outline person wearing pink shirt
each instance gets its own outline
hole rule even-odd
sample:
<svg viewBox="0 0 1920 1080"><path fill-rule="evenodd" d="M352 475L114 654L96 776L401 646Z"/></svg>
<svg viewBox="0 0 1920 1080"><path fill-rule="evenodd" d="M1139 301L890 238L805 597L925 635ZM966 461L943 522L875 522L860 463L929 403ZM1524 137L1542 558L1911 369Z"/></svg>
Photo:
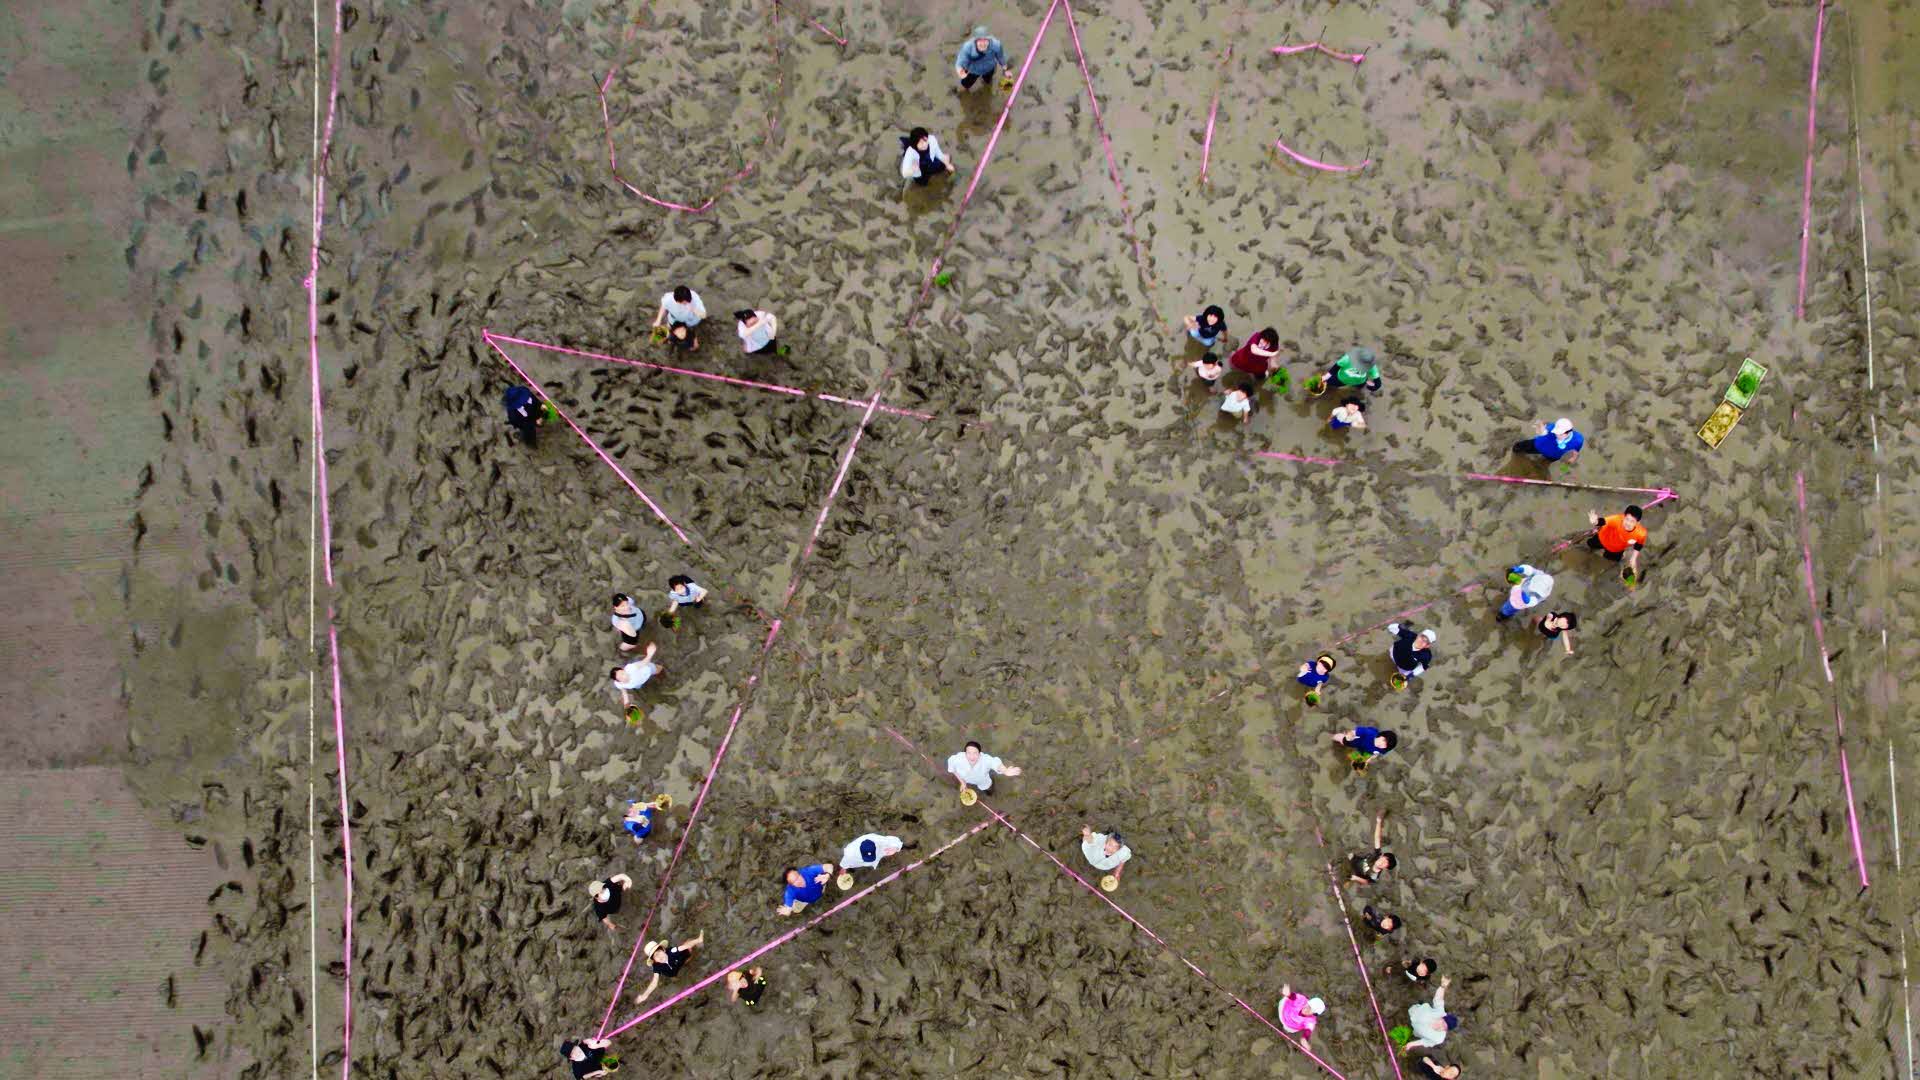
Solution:
<svg viewBox="0 0 1920 1080"><path fill-rule="evenodd" d="M1327 1006L1321 998L1308 996L1292 991L1290 985L1283 985L1278 1010L1279 1019L1284 1030L1298 1036L1300 1042L1304 1045L1309 1041L1321 1015Z"/></svg>

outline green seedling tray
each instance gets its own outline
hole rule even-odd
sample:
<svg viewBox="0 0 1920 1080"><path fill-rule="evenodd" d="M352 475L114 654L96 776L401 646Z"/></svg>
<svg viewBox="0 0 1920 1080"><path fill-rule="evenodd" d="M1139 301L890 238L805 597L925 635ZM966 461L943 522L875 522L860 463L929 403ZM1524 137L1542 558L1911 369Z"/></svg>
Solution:
<svg viewBox="0 0 1920 1080"><path fill-rule="evenodd" d="M1767 369L1750 358L1745 358L1733 380L1722 399L1743 411L1749 408L1767 374ZM1752 375L1755 384L1753 390L1743 392L1739 385L1741 378Z"/></svg>

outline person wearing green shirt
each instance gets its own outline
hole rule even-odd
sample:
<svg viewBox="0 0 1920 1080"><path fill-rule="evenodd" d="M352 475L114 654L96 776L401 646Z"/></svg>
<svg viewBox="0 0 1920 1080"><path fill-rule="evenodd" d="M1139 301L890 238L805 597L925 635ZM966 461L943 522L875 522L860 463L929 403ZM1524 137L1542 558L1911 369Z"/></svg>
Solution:
<svg viewBox="0 0 1920 1080"><path fill-rule="evenodd" d="M1325 372L1323 379L1329 389L1354 389L1363 387L1370 392L1378 392L1381 386L1381 373L1371 349L1357 348L1344 354Z"/></svg>

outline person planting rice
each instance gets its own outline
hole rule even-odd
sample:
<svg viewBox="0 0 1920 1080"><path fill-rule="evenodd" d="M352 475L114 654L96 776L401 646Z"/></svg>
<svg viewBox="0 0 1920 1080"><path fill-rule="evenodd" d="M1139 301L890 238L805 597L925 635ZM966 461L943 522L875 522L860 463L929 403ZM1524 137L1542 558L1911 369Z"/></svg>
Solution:
<svg viewBox="0 0 1920 1080"><path fill-rule="evenodd" d="M734 313L737 325L737 333L741 340L744 352L751 355L766 354L776 352L778 348L775 336L778 330L778 322L772 313L753 309L741 309Z"/></svg>
<svg viewBox="0 0 1920 1080"><path fill-rule="evenodd" d="M743 972L738 970L729 972L726 981L730 1002L738 1001L750 1006L757 1006L761 1001L767 986L767 980L763 968L753 967Z"/></svg>
<svg viewBox="0 0 1920 1080"><path fill-rule="evenodd" d="M563 1042L559 1048L561 1056L570 1068L575 1080L591 1080L612 1075L612 1071L605 1063L611 1042L605 1039L582 1039Z"/></svg>
<svg viewBox="0 0 1920 1080"><path fill-rule="evenodd" d="M841 867L843 871L878 867L884 858L897 853L907 846L900 838L874 833L863 835L848 843L844 849Z"/></svg>
<svg viewBox="0 0 1920 1080"><path fill-rule="evenodd" d="M668 582L668 592L669 606L664 615L673 616L682 608L697 608L702 607L709 591L698 584L688 575L673 575Z"/></svg>
<svg viewBox="0 0 1920 1080"><path fill-rule="evenodd" d="M611 917L621 909L625 891L633 886L632 878L625 874L614 874L605 880L592 882L589 886L593 915L611 932L618 930Z"/></svg>
<svg viewBox="0 0 1920 1080"><path fill-rule="evenodd" d="M680 324L691 328L696 327L708 316L702 297L688 286L681 285L662 296L653 326L662 327L670 322Z"/></svg>
<svg viewBox="0 0 1920 1080"><path fill-rule="evenodd" d="M1358 397L1348 397L1329 413L1328 427L1335 431L1354 429L1364 430L1367 426L1365 416L1366 406Z"/></svg>
<svg viewBox="0 0 1920 1080"><path fill-rule="evenodd" d="M826 862L798 868L789 868L784 873L785 885L782 904L776 909L779 915L791 915L820 899L826 883L833 875L833 864Z"/></svg>
<svg viewBox="0 0 1920 1080"><path fill-rule="evenodd" d="M1398 745L1397 733L1391 730L1383 730L1369 726L1358 726L1347 731L1333 734L1330 741L1346 749L1356 762L1365 762L1390 752Z"/></svg>
<svg viewBox="0 0 1920 1080"><path fill-rule="evenodd" d="M650 643L642 657L623 666L610 669L610 677L614 687L619 692L623 709L632 706L631 692L644 686L661 669L651 661L657 650L657 645Z"/></svg>
<svg viewBox="0 0 1920 1080"><path fill-rule="evenodd" d="M1302 664L1296 676L1296 681L1307 689L1306 699L1309 704L1318 704L1322 695L1324 686L1330 681L1332 672L1337 665L1333 656L1323 653L1311 661Z"/></svg>
<svg viewBox="0 0 1920 1080"><path fill-rule="evenodd" d="M1237 418L1240 423L1245 424L1250 420L1254 405L1250 386L1237 375L1222 400L1218 410L1223 414Z"/></svg>
<svg viewBox="0 0 1920 1080"><path fill-rule="evenodd" d="M1578 616L1571 612L1551 612L1535 621L1535 628L1548 640L1561 639L1567 655L1573 655L1573 641L1571 631L1578 626Z"/></svg>
<svg viewBox="0 0 1920 1080"><path fill-rule="evenodd" d="M1215 387L1223 372L1223 368L1216 354L1208 352L1190 365L1196 376L1201 382L1211 388Z"/></svg>
<svg viewBox="0 0 1920 1080"><path fill-rule="evenodd" d="M629 800L622 821L622 830L630 836L635 846L639 846L650 834L653 828L653 813L664 807L664 796L654 800Z"/></svg>
<svg viewBox="0 0 1920 1080"><path fill-rule="evenodd" d="M1338 358L1320 377L1322 387L1334 390L1353 390L1363 388L1370 392L1377 392L1381 389L1382 377L1373 352L1365 348L1356 348Z"/></svg>
<svg viewBox="0 0 1920 1080"><path fill-rule="evenodd" d="M503 394L503 403L509 423L518 437L531 447L537 445L538 430L544 421L544 409L532 391L526 387L516 385L508 388Z"/></svg>
<svg viewBox="0 0 1920 1080"><path fill-rule="evenodd" d="M1458 1026L1458 1018L1445 1010L1445 994L1451 977L1443 977L1431 1003L1417 1002L1408 1008L1408 1021L1416 1038L1403 1046L1403 1053L1419 1048L1434 1047L1444 1043L1449 1033Z"/></svg>
<svg viewBox="0 0 1920 1080"><path fill-rule="evenodd" d="M1384 849L1384 820L1386 815L1384 811L1377 815L1373 835L1373 846L1370 852L1355 853L1349 856L1350 883L1361 885L1373 884L1397 865L1396 857Z"/></svg>
<svg viewBox="0 0 1920 1080"><path fill-rule="evenodd" d="M1230 355L1228 364L1234 369L1262 380L1279 368L1279 338L1276 328L1268 327L1257 332Z"/></svg>

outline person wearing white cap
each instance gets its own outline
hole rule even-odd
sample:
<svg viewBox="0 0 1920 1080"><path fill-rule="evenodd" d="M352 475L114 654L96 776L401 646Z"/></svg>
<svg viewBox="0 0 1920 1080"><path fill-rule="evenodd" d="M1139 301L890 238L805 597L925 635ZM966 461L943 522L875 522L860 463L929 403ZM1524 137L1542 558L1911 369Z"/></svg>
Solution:
<svg viewBox="0 0 1920 1080"><path fill-rule="evenodd" d="M1509 594L1499 608L1497 618L1503 622L1516 614L1538 604L1551 594L1554 582L1552 576L1528 564L1518 564L1508 569L1507 580L1510 586Z"/></svg>
<svg viewBox="0 0 1920 1080"><path fill-rule="evenodd" d="M900 838L878 834L865 834L846 845L840 866L845 871L877 867L884 858L902 850L906 845Z"/></svg>
<svg viewBox="0 0 1920 1080"><path fill-rule="evenodd" d="M1301 1044L1306 1045L1326 1008L1324 1000L1293 991L1290 985L1283 985L1278 1008L1278 1014L1282 1027L1289 1033L1297 1035Z"/></svg>
<svg viewBox="0 0 1920 1080"><path fill-rule="evenodd" d="M1424 673L1433 661L1431 647L1436 638L1436 631L1430 628L1416 633L1396 622L1388 625L1386 630L1396 637L1390 648L1390 656L1401 678L1411 679Z"/></svg>
<svg viewBox="0 0 1920 1080"><path fill-rule="evenodd" d="M1536 456L1548 463L1563 461L1570 465L1575 462L1584 444L1584 436L1576 430L1570 418L1561 417L1550 425L1542 424L1538 435L1516 442L1513 446L1513 451L1518 454Z"/></svg>

